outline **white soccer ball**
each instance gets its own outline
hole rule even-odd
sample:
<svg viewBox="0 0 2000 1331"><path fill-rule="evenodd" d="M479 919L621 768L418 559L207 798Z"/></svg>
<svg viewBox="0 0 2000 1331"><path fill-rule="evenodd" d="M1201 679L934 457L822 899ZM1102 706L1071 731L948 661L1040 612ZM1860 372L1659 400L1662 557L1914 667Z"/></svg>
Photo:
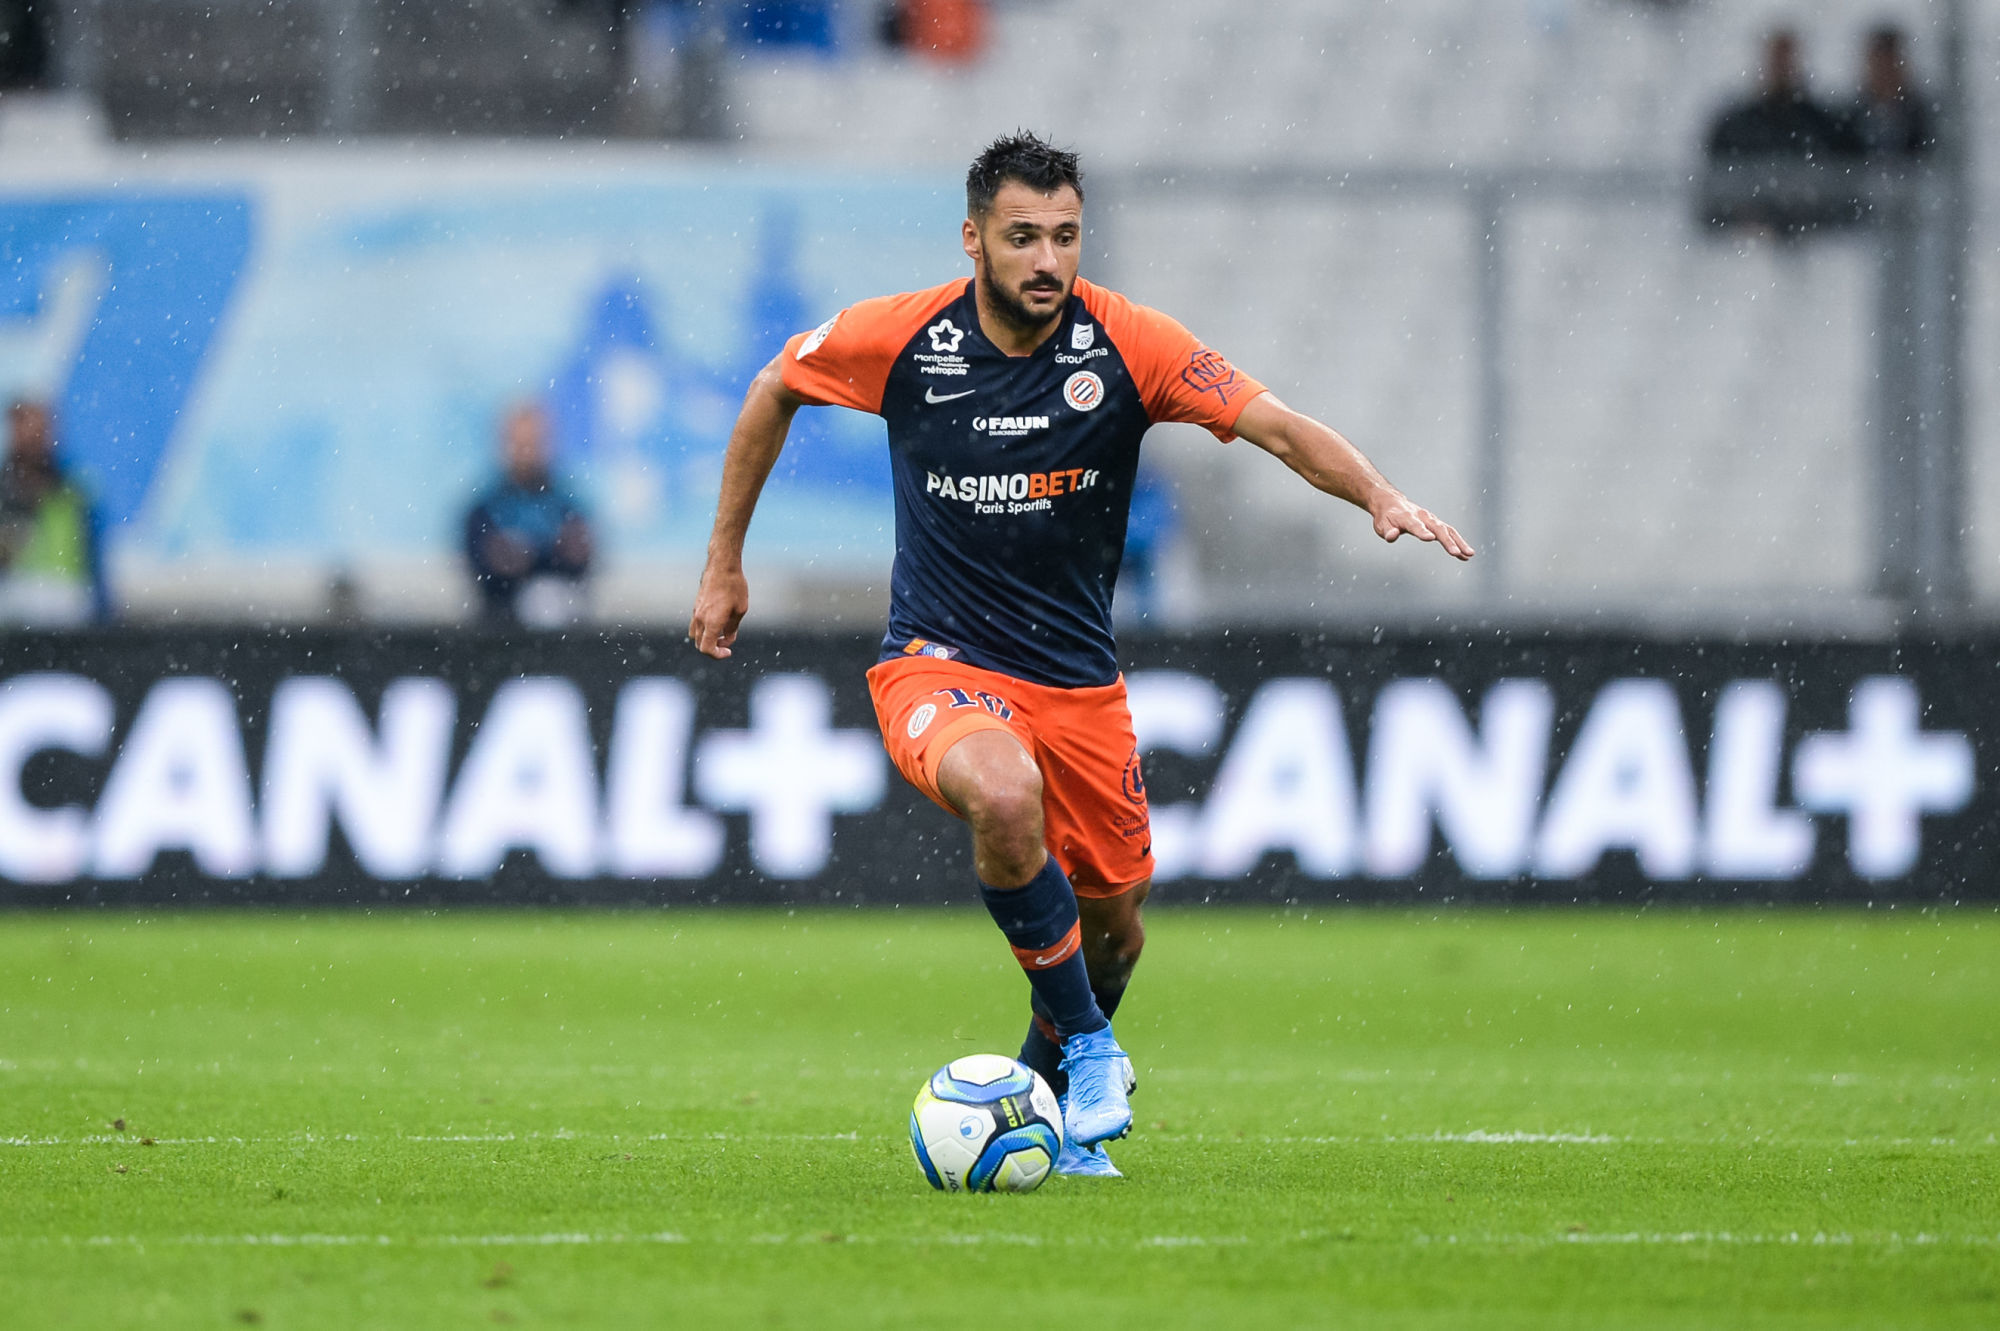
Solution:
<svg viewBox="0 0 2000 1331"><path fill-rule="evenodd" d="M1044 1079L1012 1058L983 1053L960 1058L938 1070L918 1092L910 1117L910 1139L918 1164L933 1187L949 1192L980 1191L1026 1192L1037 1188L1051 1173L1062 1145L1062 1118L1056 1097Z"/></svg>

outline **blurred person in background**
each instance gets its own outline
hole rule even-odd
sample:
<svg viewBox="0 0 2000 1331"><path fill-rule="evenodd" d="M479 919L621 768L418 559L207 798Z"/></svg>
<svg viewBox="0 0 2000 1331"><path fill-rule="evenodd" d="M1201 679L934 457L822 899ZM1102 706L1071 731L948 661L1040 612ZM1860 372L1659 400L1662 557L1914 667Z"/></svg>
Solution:
<svg viewBox="0 0 2000 1331"><path fill-rule="evenodd" d="M1873 29L1865 45L1860 93L1848 113L1848 131L1857 152L1874 160L1914 160L1928 153L1935 143L1932 118L1921 94L1911 88L1904 33L1892 24Z"/></svg>
<svg viewBox="0 0 2000 1331"><path fill-rule="evenodd" d="M0 617L13 622L48 626L71 625L103 618L108 601L102 579L96 518L87 494L66 472L57 457L51 411L44 403L20 398L7 408L8 444L4 464L0 464Z"/></svg>
<svg viewBox="0 0 2000 1331"><path fill-rule="evenodd" d="M1785 239L1797 239L1820 227L1850 225L1860 220L1863 210L1850 185L1831 180L1820 168L1853 161L1858 152L1848 119L1813 97L1803 71L1799 36L1789 28L1774 30L1765 41L1759 87L1752 96L1724 109L1713 122L1706 141L1707 164L1702 209L1711 226L1740 228Z"/></svg>
<svg viewBox="0 0 2000 1331"><path fill-rule="evenodd" d="M1715 120L1708 135L1707 152L1710 159L1777 158L1816 160L1852 155L1854 142L1842 117L1812 96L1803 71L1799 36L1792 29L1780 28L1765 39L1760 86L1752 96L1723 110Z"/></svg>
<svg viewBox="0 0 2000 1331"><path fill-rule="evenodd" d="M549 416L540 405L523 402L504 416L500 435L502 475L472 506L464 522L464 549L482 599L482 618L493 624L523 623L531 627L561 627L579 617L578 592L592 560L592 538L588 519L579 505L552 477Z"/></svg>
<svg viewBox="0 0 2000 1331"><path fill-rule="evenodd" d="M988 33L985 0L890 0L880 11L879 31L884 43L892 48L947 64L971 64L984 53Z"/></svg>
<svg viewBox="0 0 2000 1331"><path fill-rule="evenodd" d="M1135 478L1116 599L1122 618L1143 623L1152 621L1162 607L1158 578L1160 561L1177 533L1179 516L1173 482L1156 465L1143 458Z"/></svg>
<svg viewBox="0 0 2000 1331"><path fill-rule="evenodd" d="M47 0L0 0L0 92L40 89L48 84L50 46L47 29Z"/></svg>

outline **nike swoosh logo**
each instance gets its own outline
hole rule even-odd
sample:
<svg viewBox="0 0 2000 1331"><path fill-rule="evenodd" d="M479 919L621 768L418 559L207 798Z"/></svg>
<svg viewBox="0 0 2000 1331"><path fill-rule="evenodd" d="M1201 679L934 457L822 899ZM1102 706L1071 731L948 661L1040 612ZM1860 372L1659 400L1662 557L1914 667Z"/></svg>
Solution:
<svg viewBox="0 0 2000 1331"><path fill-rule="evenodd" d="M974 393L978 390L966 390L962 392L941 396L936 394L934 388L927 388L925 402L932 404L939 404L955 400Z"/></svg>
<svg viewBox="0 0 2000 1331"><path fill-rule="evenodd" d="M1032 959L1032 964L1038 968L1044 968L1061 958L1061 952L1044 956L1038 956Z"/></svg>

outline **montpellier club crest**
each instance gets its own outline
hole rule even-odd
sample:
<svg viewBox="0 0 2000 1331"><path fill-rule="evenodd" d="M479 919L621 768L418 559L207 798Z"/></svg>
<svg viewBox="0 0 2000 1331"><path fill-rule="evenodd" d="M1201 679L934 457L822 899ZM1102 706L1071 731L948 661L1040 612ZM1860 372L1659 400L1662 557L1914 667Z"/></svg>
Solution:
<svg viewBox="0 0 2000 1331"><path fill-rule="evenodd" d="M1094 372L1080 371L1071 375L1064 385L1063 396L1068 405L1078 411L1086 412L1095 410L1104 399L1104 387L1101 379Z"/></svg>

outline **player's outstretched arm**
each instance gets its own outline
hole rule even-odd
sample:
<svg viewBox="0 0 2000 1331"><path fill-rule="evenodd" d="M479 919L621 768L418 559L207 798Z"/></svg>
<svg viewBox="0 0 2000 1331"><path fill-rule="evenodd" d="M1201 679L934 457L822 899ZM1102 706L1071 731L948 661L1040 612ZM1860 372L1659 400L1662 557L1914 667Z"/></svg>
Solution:
<svg viewBox="0 0 2000 1331"><path fill-rule="evenodd" d="M784 385L776 358L754 377L727 447L715 520L688 632L697 650L717 659L728 659L738 628L749 607L748 588L742 565L743 547L751 517L768 476L780 453L794 413L806 401Z"/></svg>
<svg viewBox="0 0 2000 1331"><path fill-rule="evenodd" d="M1234 432L1276 457L1319 490L1351 502L1370 514L1377 535L1390 543L1406 532L1422 540L1436 543L1459 560L1472 559L1474 550L1453 527L1412 502L1391 484L1355 446L1333 429L1286 406L1268 390L1246 404L1233 427Z"/></svg>

